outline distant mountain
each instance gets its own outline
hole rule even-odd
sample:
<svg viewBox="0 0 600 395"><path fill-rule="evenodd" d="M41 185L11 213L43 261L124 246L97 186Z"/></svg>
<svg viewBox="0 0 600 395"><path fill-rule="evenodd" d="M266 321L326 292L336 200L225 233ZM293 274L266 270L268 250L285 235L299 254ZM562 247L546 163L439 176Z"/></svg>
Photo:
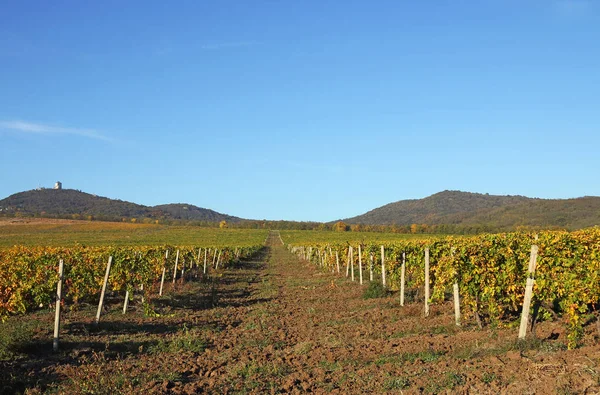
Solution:
<svg viewBox="0 0 600 395"><path fill-rule="evenodd" d="M243 219L219 213L215 211L186 204L170 204L151 207L120 200L110 199L71 189L42 189L22 192L14 194L0 201L0 213L11 213L20 212L27 215L32 214L61 217L78 215L84 218L90 216L100 219L140 218L186 220L217 222L224 220L231 222L237 222Z"/></svg>
<svg viewBox="0 0 600 395"><path fill-rule="evenodd" d="M175 219L190 220L199 220L213 222L219 222L224 219L228 222L237 222L242 220L241 218L219 213L209 209L201 208L193 205L177 203L179 204L170 204L154 206L153 209L161 211L171 218Z"/></svg>
<svg viewBox="0 0 600 395"><path fill-rule="evenodd" d="M418 224L437 225L441 224L467 226L484 226L491 229L502 230L509 230L520 226L557 227L571 229L600 225L600 197L586 197L570 199L542 199L519 196L502 196L456 191L444 191L422 199L406 200L391 203L358 216L342 220L349 224L380 225L403 225Z"/></svg>

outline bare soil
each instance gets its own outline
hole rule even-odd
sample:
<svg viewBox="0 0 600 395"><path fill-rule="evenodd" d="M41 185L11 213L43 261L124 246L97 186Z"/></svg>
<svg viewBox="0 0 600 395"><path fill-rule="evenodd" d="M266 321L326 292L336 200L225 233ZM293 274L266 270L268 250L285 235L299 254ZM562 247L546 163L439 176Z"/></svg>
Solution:
<svg viewBox="0 0 600 395"><path fill-rule="evenodd" d="M568 394L600 394L600 347L595 325L587 326L583 346L575 350L566 350L564 326L561 322L538 323L537 338L516 343L517 327L478 328L473 322L456 328L451 303L432 306L430 317L424 317L421 304L413 303L400 307L397 296L364 300L362 296L365 288L343 276L322 272L291 254L272 236L261 255L228 268L210 278L187 281L169 289L165 296L153 299L145 310L136 296L127 315L120 313L119 299L115 296L98 328L93 327L94 305L82 306L65 314L61 351L55 354L51 352L52 311L45 310L23 317L15 317L0 327L7 337L8 327L34 325L30 336L13 347L14 356L0 362L0 393L115 393L178 394L211 393L335 393L339 394L360 393Z"/></svg>

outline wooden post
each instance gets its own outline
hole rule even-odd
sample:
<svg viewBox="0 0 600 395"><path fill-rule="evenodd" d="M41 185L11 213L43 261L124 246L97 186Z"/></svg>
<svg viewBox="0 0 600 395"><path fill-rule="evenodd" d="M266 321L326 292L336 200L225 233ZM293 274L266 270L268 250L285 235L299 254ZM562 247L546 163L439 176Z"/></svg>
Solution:
<svg viewBox="0 0 600 395"><path fill-rule="evenodd" d="M222 249L220 250L219 251L216 263L215 270L218 269L220 258L221 257Z"/></svg>
<svg viewBox="0 0 600 395"><path fill-rule="evenodd" d="M354 273L353 248L354 247L350 246L350 256L351 274L351 281L355 281Z"/></svg>
<svg viewBox="0 0 600 395"><path fill-rule="evenodd" d="M56 302L55 319L54 328L53 347L53 351L58 351L59 347L60 318L60 314L62 297L62 284L63 280L64 268L63 259L59 259L59 265L58 274L59 276L57 284Z"/></svg>
<svg viewBox="0 0 600 395"><path fill-rule="evenodd" d="M338 275L340 273L340 269L339 256L337 249L336 251L336 261L337 271Z"/></svg>
<svg viewBox="0 0 600 395"><path fill-rule="evenodd" d="M404 307L405 297L405 281L406 261L406 253L404 252L403 251L402 256L401 274L400 295L400 305Z"/></svg>
<svg viewBox="0 0 600 395"><path fill-rule="evenodd" d="M184 280L185 268L185 257L182 257L182 263L181 278L181 282L185 281Z"/></svg>
<svg viewBox="0 0 600 395"><path fill-rule="evenodd" d="M167 250L165 254L165 261L164 261L162 274L160 287L159 292L159 296L162 296L164 283L166 270L166 266L169 253L169 250Z"/></svg>
<svg viewBox="0 0 600 395"><path fill-rule="evenodd" d="M160 287L159 292L159 296L162 296L164 283L166 270L166 267L163 267L163 269L162 274Z"/></svg>
<svg viewBox="0 0 600 395"><path fill-rule="evenodd" d="M460 307L459 291L459 287L458 283L455 282L453 285L454 300L455 316L455 322L456 326L461 326Z"/></svg>
<svg viewBox="0 0 600 395"><path fill-rule="evenodd" d="M127 309L128 307L129 295L129 291L127 288L126 292L125 297L123 308L122 314L126 314Z"/></svg>
<svg viewBox="0 0 600 395"><path fill-rule="evenodd" d="M179 250L178 248L176 255L176 259L174 269L173 280L173 284L175 284L177 271L179 255Z"/></svg>
<svg viewBox="0 0 600 395"><path fill-rule="evenodd" d="M453 296L454 300L455 318L455 322L456 326L461 326L460 303L459 288L458 279L458 275L453 285ZM451 254L453 261L453 265L454 263L454 257L455 249L453 246L451 249Z"/></svg>
<svg viewBox="0 0 600 395"><path fill-rule="evenodd" d="M374 278L374 271L373 273L374 265L374 257L373 253L370 253L370 281L372 282Z"/></svg>
<svg viewBox="0 0 600 395"><path fill-rule="evenodd" d="M105 294L109 276L113 258L114 257L110 256L108 261L106 270L103 284L100 298L96 316L95 321L95 325L98 325L104 301Z"/></svg>
<svg viewBox="0 0 600 395"><path fill-rule="evenodd" d="M382 244L381 249L381 258L382 276L382 283L385 288L386 285L386 277L385 262L384 247Z"/></svg>
<svg viewBox="0 0 600 395"><path fill-rule="evenodd" d="M213 253L213 258L212 267L216 269L216 266L215 266L217 254L217 250L215 248L215 251Z"/></svg>
<svg viewBox="0 0 600 395"><path fill-rule="evenodd" d="M362 252L360 243L358 247L359 265L359 282L362 286L363 282L363 278L362 263Z"/></svg>
<svg viewBox="0 0 600 395"><path fill-rule="evenodd" d="M518 337L520 340L525 339L526 335L527 326L529 319L530 306L533 292L533 288L535 281L534 275L535 275L538 247L537 245L532 245L531 249L526 286L522 313Z"/></svg>
<svg viewBox="0 0 600 395"><path fill-rule="evenodd" d="M203 273L205 276L207 269L207 255L208 251L207 248L205 248L204 261Z"/></svg>
<svg viewBox="0 0 600 395"><path fill-rule="evenodd" d="M347 257L346 273L346 277L349 277L350 263L351 246L349 246Z"/></svg>
<svg viewBox="0 0 600 395"><path fill-rule="evenodd" d="M198 276L199 267L201 256L201 252L202 248L199 248L198 257L197 255L196 263L195 278L199 277Z"/></svg>
<svg viewBox="0 0 600 395"><path fill-rule="evenodd" d="M142 293L141 300L142 304L145 303L144 292L144 284L141 284L140 287L140 292Z"/></svg>
<svg viewBox="0 0 600 395"><path fill-rule="evenodd" d="M429 270L430 263L429 258L429 248L426 248L425 251L425 317L429 317L429 299L430 295L429 280L430 275Z"/></svg>

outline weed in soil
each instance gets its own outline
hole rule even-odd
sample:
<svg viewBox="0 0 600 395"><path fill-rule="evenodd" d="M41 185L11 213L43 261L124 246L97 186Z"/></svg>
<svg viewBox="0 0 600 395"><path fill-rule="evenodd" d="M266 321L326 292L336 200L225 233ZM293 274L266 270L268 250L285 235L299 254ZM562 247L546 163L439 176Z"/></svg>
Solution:
<svg viewBox="0 0 600 395"><path fill-rule="evenodd" d="M387 390L402 390L407 388L410 387L410 382L408 378L404 377L396 377L385 380L384 385L384 389Z"/></svg>
<svg viewBox="0 0 600 395"><path fill-rule="evenodd" d="M190 329L184 324L183 329L165 339L161 339L157 344L150 346L149 353L154 354L159 354L164 352L171 353L189 352L196 353L201 353L205 350L207 345L205 340L202 338L200 333L196 330Z"/></svg>
<svg viewBox="0 0 600 395"><path fill-rule="evenodd" d="M382 298L387 296L388 292L382 283L376 282L378 281L372 281L374 282L370 282L368 286L365 290L363 294L363 299L369 299Z"/></svg>

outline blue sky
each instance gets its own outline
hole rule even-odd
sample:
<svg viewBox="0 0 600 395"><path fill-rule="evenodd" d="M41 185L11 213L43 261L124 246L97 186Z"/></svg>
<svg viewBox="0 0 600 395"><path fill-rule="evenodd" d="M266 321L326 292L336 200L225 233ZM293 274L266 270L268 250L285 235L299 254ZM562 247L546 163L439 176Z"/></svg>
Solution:
<svg viewBox="0 0 600 395"><path fill-rule="evenodd" d="M446 189L548 198L565 198L600 194L600 50L600 2L591 0L383 1L101 1L8 1L0 4L0 198L62 180L64 187L148 205L184 202L247 218L327 221L353 216L393 201L424 197Z"/></svg>

